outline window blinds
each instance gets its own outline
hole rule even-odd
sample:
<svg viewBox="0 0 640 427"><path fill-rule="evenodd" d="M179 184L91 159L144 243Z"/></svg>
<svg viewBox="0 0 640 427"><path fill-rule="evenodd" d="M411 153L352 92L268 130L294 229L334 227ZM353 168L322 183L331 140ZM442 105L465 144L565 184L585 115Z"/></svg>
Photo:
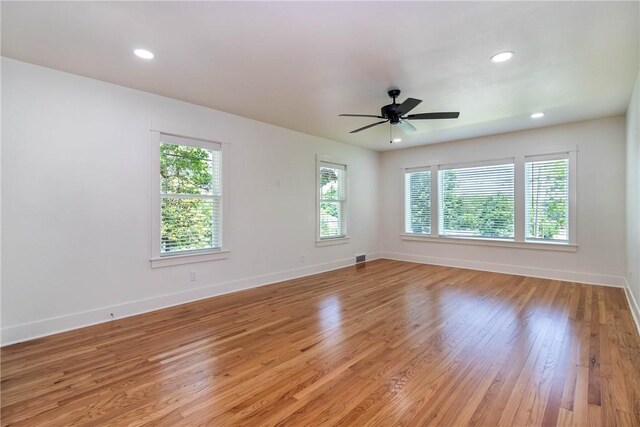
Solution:
<svg viewBox="0 0 640 427"><path fill-rule="evenodd" d="M447 236L497 238L514 238L514 163L506 163L469 167L441 167L439 171L439 222L440 234Z"/></svg>
<svg viewBox="0 0 640 427"><path fill-rule="evenodd" d="M429 169L408 169L405 174L405 233L416 234L431 234L431 173Z"/></svg>
<svg viewBox="0 0 640 427"><path fill-rule="evenodd" d="M346 166L338 164L323 162L319 162L320 208L320 238L334 238L346 236L346 226L345 222L346 212Z"/></svg>
<svg viewBox="0 0 640 427"><path fill-rule="evenodd" d="M568 241L569 187L568 181L569 173L569 165L568 154L558 156L530 157L525 159L526 236L527 240L541 240Z"/></svg>
<svg viewBox="0 0 640 427"><path fill-rule="evenodd" d="M221 248L222 162L220 144L161 134L160 141L160 156L161 250L161 256L182 252Z"/></svg>

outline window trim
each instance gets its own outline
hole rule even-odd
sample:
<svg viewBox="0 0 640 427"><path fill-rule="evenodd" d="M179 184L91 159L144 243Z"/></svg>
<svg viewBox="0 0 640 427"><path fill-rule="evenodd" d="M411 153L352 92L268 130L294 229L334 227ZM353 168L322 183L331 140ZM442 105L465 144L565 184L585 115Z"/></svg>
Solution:
<svg viewBox="0 0 640 427"><path fill-rule="evenodd" d="M227 236L226 232L227 228L225 219L228 218L228 177L229 173L228 162L228 144L209 139L179 134L175 132L150 128L151 140L150 148L151 152L151 255L149 261L152 268L156 268L218 260L229 258L230 252L226 246ZM161 254L161 199L159 170L160 166L160 154L159 149L161 142L161 134L169 137L186 138L195 146L210 149L212 144L220 147L222 158L221 194L220 199L221 208L220 213L221 226L220 231L221 247L219 248L179 252L174 254Z"/></svg>
<svg viewBox="0 0 640 427"><path fill-rule="evenodd" d="M316 154L315 170L316 204L316 234L315 243L316 247L330 246L344 244L349 242L350 237L348 233L349 229L348 225L349 219L350 182L349 177L349 164L343 160L333 156L321 154ZM320 220L321 190L320 186L321 180L320 168L323 163L329 163L344 167L345 173L345 199L343 202L343 222L342 220L343 233L341 236L331 237L320 237Z"/></svg>
<svg viewBox="0 0 640 427"><path fill-rule="evenodd" d="M530 249L545 250L567 252L577 252L578 246L579 245L554 241L528 241L522 242L511 240L502 239L461 237L451 236L424 236L408 234L401 234L401 240L410 241L422 241L436 243L441 243L460 244L476 246L483 246L502 247L520 249Z"/></svg>
<svg viewBox="0 0 640 427"><path fill-rule="evenodd" d="M531 249L570 252L576 252L579 246L577 239L577 177L578 169L577 160L578 146L569 144L564 146L519 150L512 155L498 158L480 158L474 161L448 162L444 158L421 165L413 165L400 168L399 183L402 189L401 194L402 214L399 220L400 238L405 241L419 241L435 243L448 243L481 246L508 247L518 249ZM514 239L497 239L477 237L464 237L440 235L440 217L439 170L448 169L455 167L466 167L485 166L493 164L504 164L512 161L514 165ZM568 241L558 241L526 240L525 197L525 159L540 158L554 158L563 155L569 158L569 218ZM406 207L405 202L405 176L406 172L431 169L431 235L425 235L406 233L405 228Z"/></svg>

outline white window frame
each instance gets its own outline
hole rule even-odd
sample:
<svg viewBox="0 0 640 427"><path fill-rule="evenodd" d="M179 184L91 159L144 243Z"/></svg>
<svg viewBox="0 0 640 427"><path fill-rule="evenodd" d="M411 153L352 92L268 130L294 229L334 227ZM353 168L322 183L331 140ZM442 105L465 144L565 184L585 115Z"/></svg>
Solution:
<svg viewBox="0 0 640 427"><path fill-rule="evenodd" d="M497 159L483 159L462 163L449 163L445 161L439 161L421 166L417 165L401 168L402 202L403 210L400 222L400 236L402 240L454 244L545 250L567 252L574 252L578 251L577 230L577 180L578 166L577 157L578 149L576 145L566 145L566 146L542 148L538 150L522 150L509 157L509 161L514 161L514 238L506 240L477 237L460 237L440 235L440 200L438 170L460 167L467 167L486 166L492 164L505 163L507 158ZM554 241L526 240L525 197L525 159L557 157L562 154L569 159L569 173L568 177L569 193L569 216L568 241ZM405 232L405 222L406 212L404 187L405 183L405 172L413 170L426 170L430 168L431 172L431 235L410 234Z"/></svg>
<svg viewBox="0 0 640 427"><path fill-rule="evenodd" d="M168 132L163 130L151 129L151 169L152 173L151 184L151 198L152 202L151 223L151 252L150 263L152 268L164 267L225 259L229 257L230 252L226 247L226 221L228 209L228 144L217 142L207 139ZM220 217L221 225L220 230L221 248L215 248L171 254L161 254L161 206L162 198L160 188L160 155L161 135L165 135L170 138L176 136L176 143L210 149L220 147L222 158L221 194L220 199ZM184 139L180 142L177 138Z"/></svg>
<svg viewBox="0 0 640 427"><path fill-rule="evenodd" d="M349 210L349 201L350 197L349 186L349 165L341 159L332 156L317 154L316 157L316 181L315 179L316 193L316 246L329 246L348 243L350 238L348 234ZM321 197L321 178L320 167L325 164L332 164L338 166L343 167L345 171L344 177L345 181L345 200L343 201L342 224L343 235L334 237L321 237L320 234L321 229L320 224L321 219L320 215Z"/></svg>

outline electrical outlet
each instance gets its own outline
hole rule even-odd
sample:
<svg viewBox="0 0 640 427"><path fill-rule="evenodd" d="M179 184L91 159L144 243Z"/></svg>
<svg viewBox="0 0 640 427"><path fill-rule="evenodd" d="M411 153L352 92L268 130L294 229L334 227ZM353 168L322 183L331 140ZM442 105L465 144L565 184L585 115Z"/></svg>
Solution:
<svg viewBox="0 0 640 427"><path fill-rule="evenodd" d="M197 279L197 273L195 271L191 271L190 274L190 281L196 281Z"/></svg>
<svg viewBox="0 0 640 427"><path fill-rule="evenodd" d="M282 186L281 185L280 179L276 179L276 186L278 187Z"/></svg>

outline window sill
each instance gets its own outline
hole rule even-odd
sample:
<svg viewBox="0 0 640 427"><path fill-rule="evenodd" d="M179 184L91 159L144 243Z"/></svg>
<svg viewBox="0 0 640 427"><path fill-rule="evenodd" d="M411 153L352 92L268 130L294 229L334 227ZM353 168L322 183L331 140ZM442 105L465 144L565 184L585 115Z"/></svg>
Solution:
<svg viewBox="0 0 640 427"><path fill-rule="evenodd" d="M421 241L437 243L459 244L468 245L483 246L502 247L520 249L546 250L550 251L571 252L577 252L578 245L572 244L548 242L522 242L508 241L496 239L467 238L461 237L452 237L402 234L400 239L408 241Z"/></svg>
<svg viewBox="0 0 640 427"><path fill-rule="evenodd" d="M349 236L343 236L345 237L330 238L316 241L316 247L330 246L342 244L345 244L349 242Z"/></svg>
<svg viewBox="0 0 640 427"><path fill-rule="evenodd" d="M157 268L203 262L220 260L229 258L230 253L229 250L221 250L219 251L194 254L174 255L162 257L150 258L151 268Z"/></svg>

